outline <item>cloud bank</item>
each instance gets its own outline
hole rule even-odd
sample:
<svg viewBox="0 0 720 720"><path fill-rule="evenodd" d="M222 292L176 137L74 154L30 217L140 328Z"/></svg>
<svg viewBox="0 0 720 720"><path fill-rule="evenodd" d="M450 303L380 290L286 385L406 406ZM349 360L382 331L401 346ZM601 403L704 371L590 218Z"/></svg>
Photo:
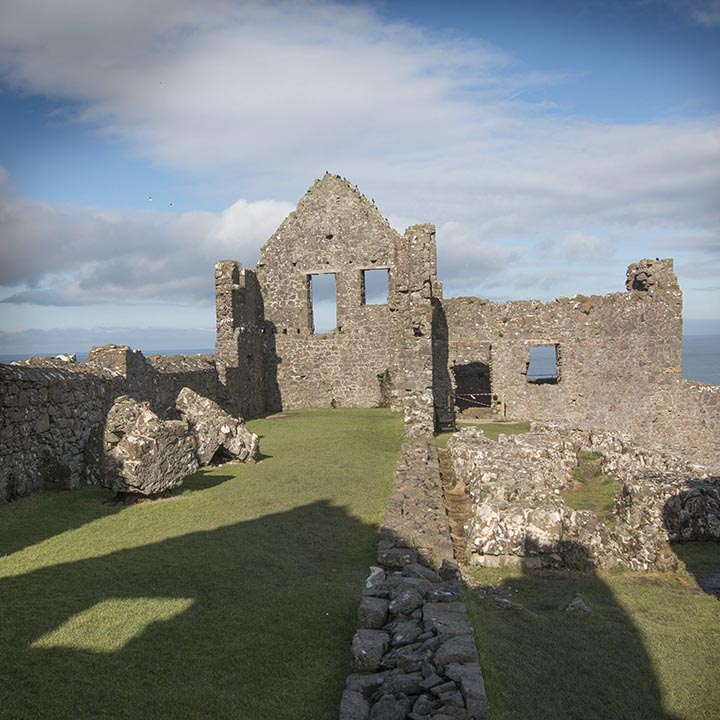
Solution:
<svg viewBox="0 0 720 720"><path fill-rule="evenodd" d="M190 303L210 301L213 263L220 258L238 258L252 265L258 250L311 181L327 169L345 175L371 196L399 229L410 222L431 221L438 225L440 272L449 292L516 292L545 297L573 291L566 283L566 263L589 264L598 256L615 258L619 268L660 246L702 281L717 272L720 181L720 134L717 117L635 125L600 123L569 115L546 101L527 102L528 89L551 89L564 78L526 68L504 52L478 40L424 31L408 23L385 22L368 7L327 2L253 2L166 0L149 2L5 0L0 28L0 71L5 83L18 90L54 98L69 118L123 143L133 155L219 183L241 176L255 199L240 199L221 213L162 214L61 207L6 195L0 198L0 283L8 289L5 303L67 304L155 299ZM699 23L712 24L717 3L687 3ZM596 277L598 291L622 285L616 271Z"/></svg>

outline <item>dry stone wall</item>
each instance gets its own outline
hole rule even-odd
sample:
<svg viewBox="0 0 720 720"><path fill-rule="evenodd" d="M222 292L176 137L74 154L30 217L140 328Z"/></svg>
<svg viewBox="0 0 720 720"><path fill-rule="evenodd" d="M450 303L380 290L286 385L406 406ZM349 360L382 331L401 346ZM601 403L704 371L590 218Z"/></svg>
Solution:
<svg viewBox="0 0 720 720"><path fill-rule="evenodd" d="M487 719L487 697L457 565L453 559L449 528L442 495L437 449L430 441L414 439L403 444L378 548L378 566L373 566L364 584L357 616L358 628L351 645L351 672L341 699L340 720L378 720L382 718L413 719L427 717L483 720Z"/></svg>

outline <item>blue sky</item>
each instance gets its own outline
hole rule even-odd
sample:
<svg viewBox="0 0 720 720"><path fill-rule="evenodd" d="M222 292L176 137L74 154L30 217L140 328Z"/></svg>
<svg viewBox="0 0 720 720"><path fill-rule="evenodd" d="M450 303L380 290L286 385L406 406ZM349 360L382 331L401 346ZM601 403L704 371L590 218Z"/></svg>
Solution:
<svg viewBox="0 0 720 720"><path fill-rule="evenodd" d="M165 0L121 3L99 0L0 0L0 337L0 353L81 351L111 338L152 349L213 344L213 263L231 257L253 267L260 247L314 180L329 169L355 182L399 230L414 222L436 223L439 267L447 296L471 294L501 300L621 291L626 265L644 257L673 257L684 295L687 329L720 332L720 0L681 0L502 2L261 2Z"/></svg>

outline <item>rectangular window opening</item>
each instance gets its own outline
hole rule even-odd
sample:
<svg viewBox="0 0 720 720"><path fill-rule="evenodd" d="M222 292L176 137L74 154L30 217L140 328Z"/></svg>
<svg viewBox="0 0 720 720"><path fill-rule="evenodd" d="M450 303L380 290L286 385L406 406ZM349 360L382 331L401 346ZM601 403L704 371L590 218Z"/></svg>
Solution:
<svg viewBox="0 0 720 720"><path fill-rule="evenodd" d="M311 320L312 333L317 334L325 334L335 329L337 323L336 306L336 275L332 273L323 273L309 275L310 282Z"/></svg>
<svg viewBox="0 0 720 720"><path fill-rule="evenodd" d="M362 271L362 299L361 301L363 305L378 305L387 304L389 293L389 270L386 268L377 268L375 269L366 269Z"/></svg>
<svg viewBox="0 0 720 720"><path fill-rule="evenodd" d="M530 347L529 360L527 364L526 378L528 383L539 384L556 384L559 382L558 361L558 344L550 345L538 345Z"/></svg>

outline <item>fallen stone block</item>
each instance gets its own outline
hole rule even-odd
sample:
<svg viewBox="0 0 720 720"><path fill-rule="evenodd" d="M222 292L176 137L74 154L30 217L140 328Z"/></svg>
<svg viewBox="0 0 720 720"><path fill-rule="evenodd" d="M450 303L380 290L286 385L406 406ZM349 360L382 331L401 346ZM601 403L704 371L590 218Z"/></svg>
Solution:
<svg viewBox="0 0 720 720"><path fill-rule="evenodd" d="M184 478L197 470L196 441L184 421L164 421L151 411L147 403L139 403L128 396L121 396L116 400L107 417L104 441L103 471L101 475L101 484L117 492L134 493L150 496L165 492L179 486Z"/></svg>
<svg viewBox="0 0 720 720"><path fill-rule="evenodd" d="M226 457L238 459L243 462L256 462L259 458L259 437L247 429L241 419L235 418L223 411L217 403L185 387L179 393L175 404L182 417L186 420L197 439L197 456L201 467L210 464L220 450Z"/></svg>

